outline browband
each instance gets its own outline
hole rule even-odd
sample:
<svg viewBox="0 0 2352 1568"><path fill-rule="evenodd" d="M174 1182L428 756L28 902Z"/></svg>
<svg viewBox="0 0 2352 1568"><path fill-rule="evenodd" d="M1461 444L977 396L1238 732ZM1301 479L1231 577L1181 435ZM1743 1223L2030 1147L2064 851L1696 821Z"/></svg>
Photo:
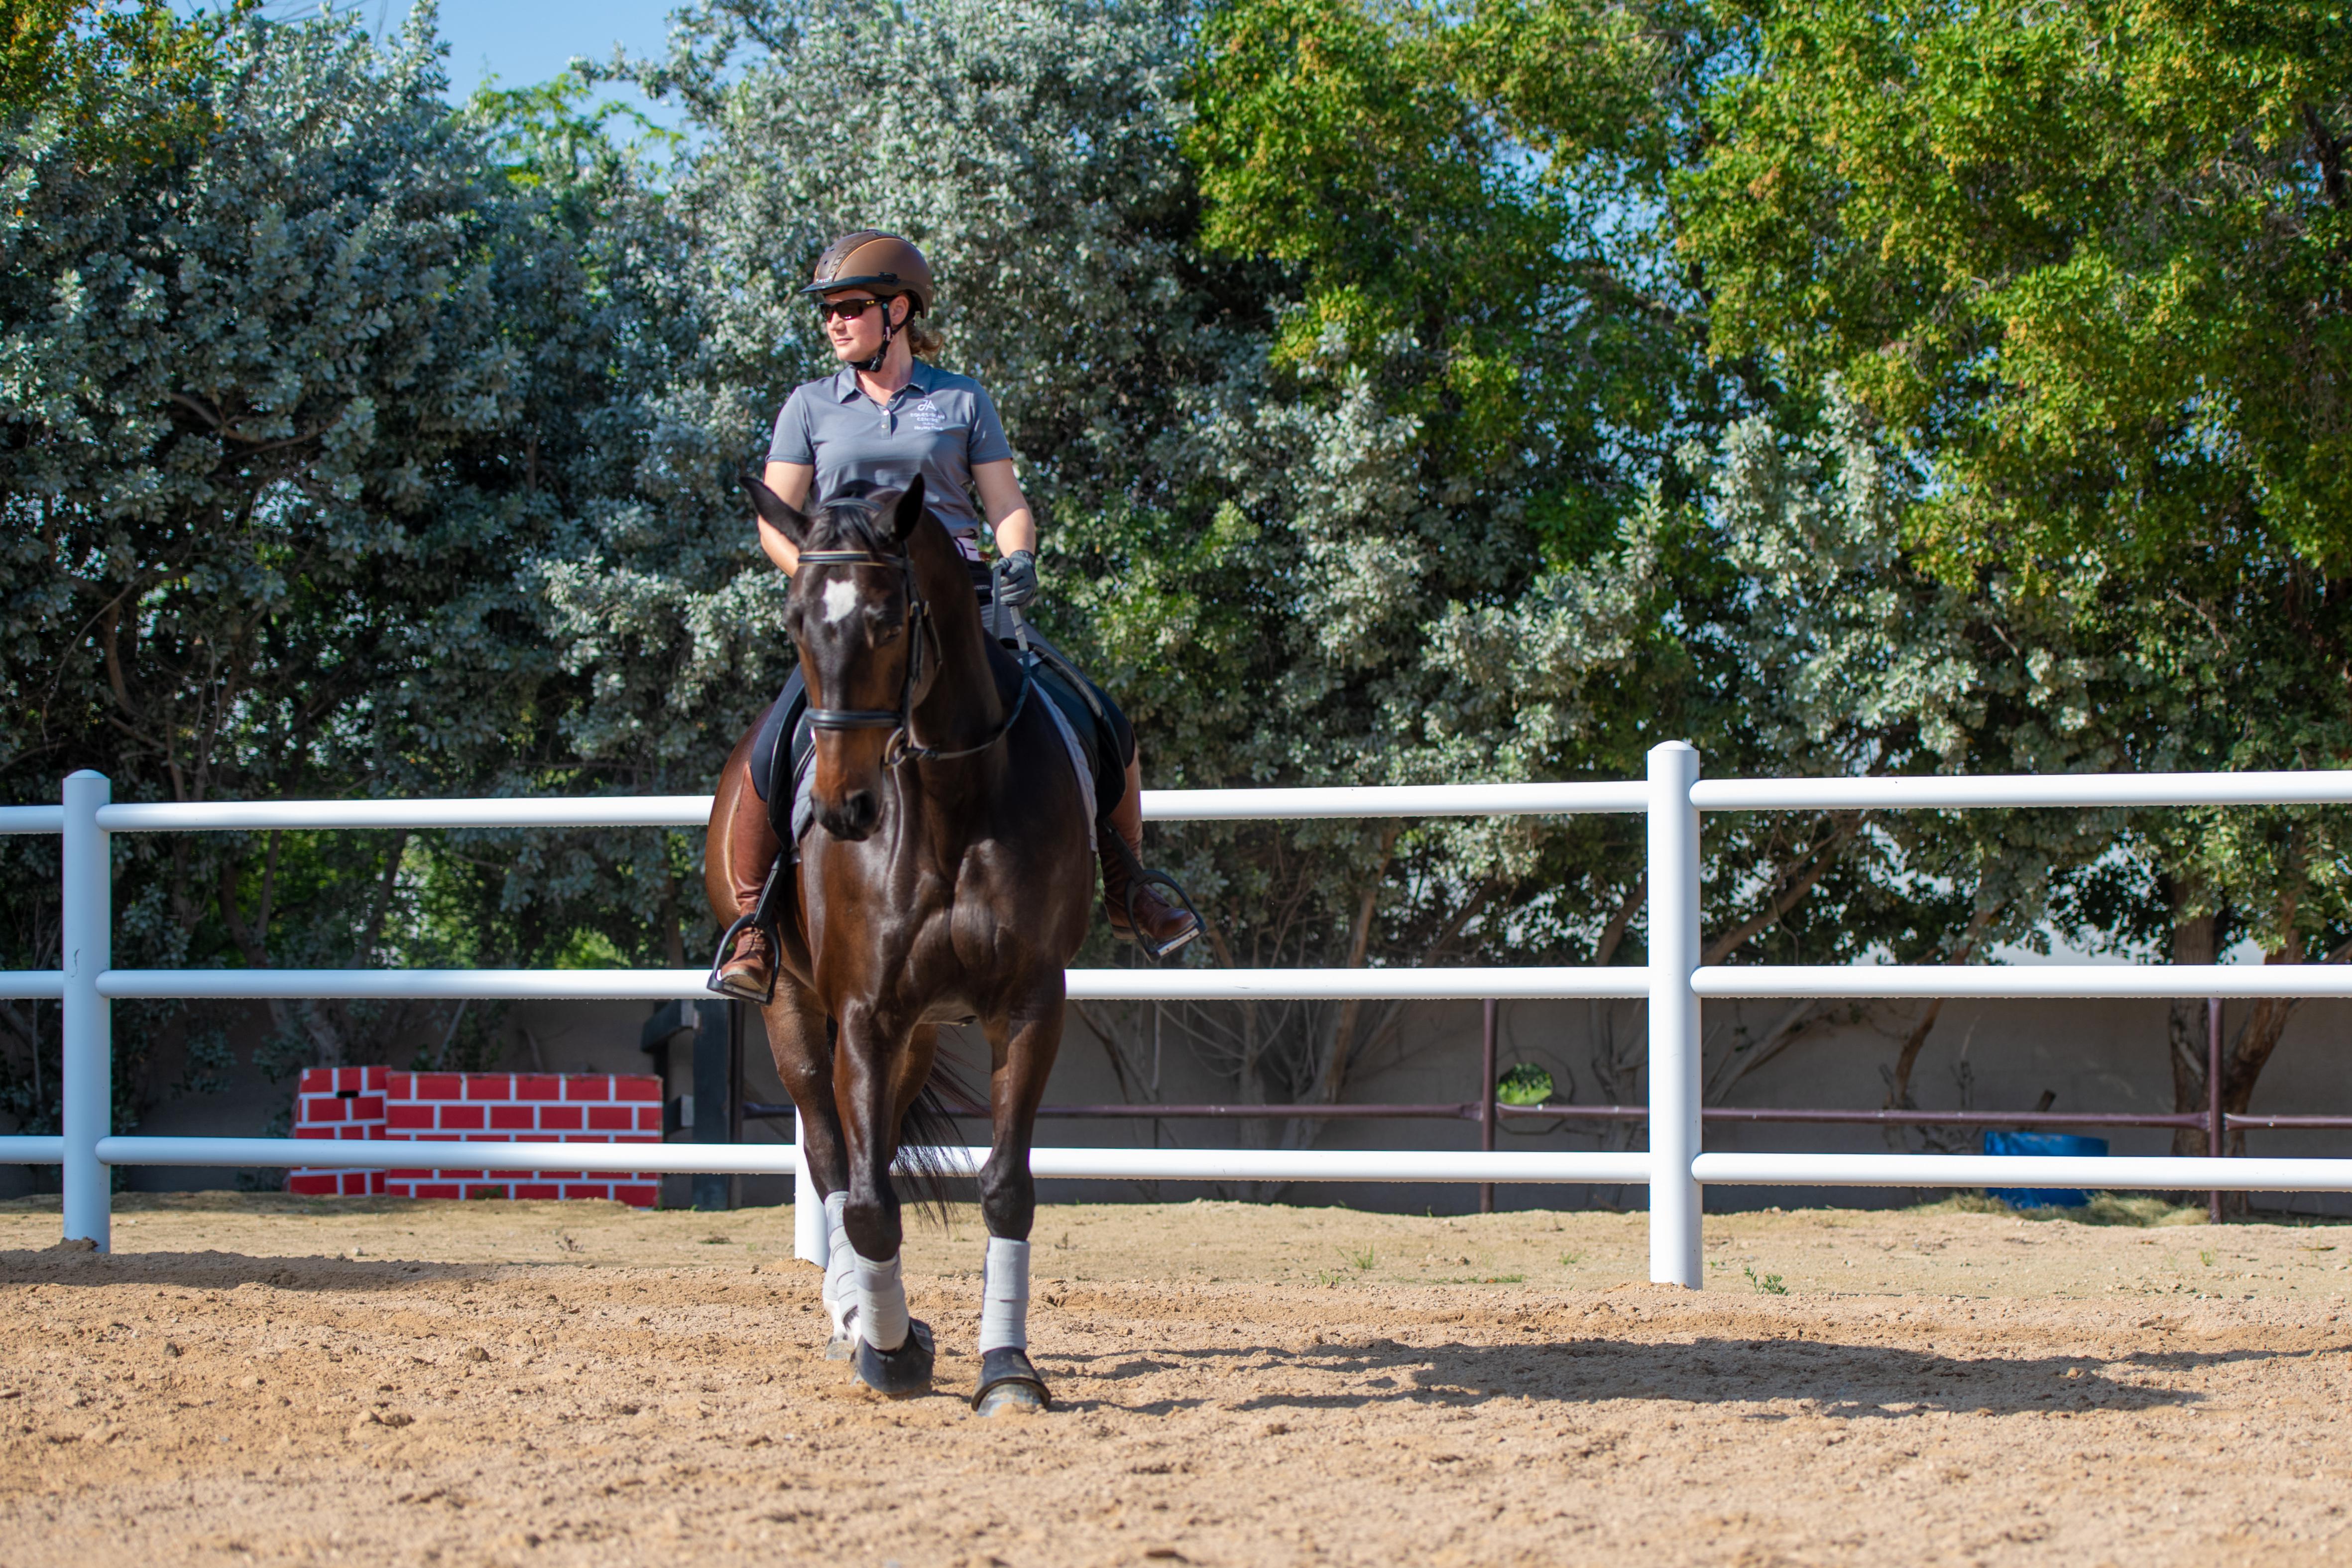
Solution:
<svg viewBox="0 0 2352 1568"><path fill-rule="evenodd" d="M902 723L903 716L898 710L864 710L821 708L812 706L804 710L813 730L847 730L866 728L894 728Z"/></svg>

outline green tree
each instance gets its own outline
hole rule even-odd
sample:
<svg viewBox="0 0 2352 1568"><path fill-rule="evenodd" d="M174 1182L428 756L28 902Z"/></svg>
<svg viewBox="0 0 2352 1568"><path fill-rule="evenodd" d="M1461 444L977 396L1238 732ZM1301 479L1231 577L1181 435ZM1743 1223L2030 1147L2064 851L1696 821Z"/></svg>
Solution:
<svg viewBox="0 0 2352 1568"><path fill-rule="evenodd" d="M1912 520L1912 542L1944 576L2035 596L2099 676L2100 699L2077 717L2128 767L2334 767L2347 754L2346 573L2351 447L2339 404L2352 338L2343 291L2352 232L2342 156L2352 128L2352 37L2336 5L2074 2L2063 5L1741 6L1744 60L1709 100L1717 138L1676 186L1685 253L1711 282L1716 353L1757 355L1793 389L1817 388L1834 374L1934 476ZM2336 812L2148 816L2133 829L2142 874L2132 907L2104 906L2105 940L2152 942L2189 961L2246 935L2274 962L2342 953L2347 934ZM2224 1099L2242 1109L2293 1005L2254 1007L2232 1045ZM2203 1098L2199 1009L2180 1006L2172 1026L2176 1086L2184 1107Z"/></svg>
<svg viewBox="0 0 2352 1568"><path fill-rule="evenodd" d="M611 322L588 305L551 198L508 174L445 100L428 10L398 45L379 48L346 19L284 25L248 16L206 23L211 53L172 77L101 50L86 124L40 113L7 128L8 218L0 227L0 763L12 799L52 798L60 774L88 765L108 773L119 800L477 793L579 780L556 727L570 699L518 563L554 529L562 490L608 399ZM590 845L446 837L270 834L128 837L117 847L123 963L257 964L508 960L562 948L583 907L614 927L637 913ZM272 1051L293 1060L375 1059L422 1020L413 1007L283 1004ZM18 1050L10 1091L19 1116L38 1122L54 1101L53 1040L29 1005L5 1015ZM165 1026L210 1032L213 1014L136 1009L121 1038L125 1115L142 1103L141 1051ZM17 963L54 962L54 898L12 901L6 943ZM1 850L28 886L55 887L54 847L20 842ZM204 110L162 155L142 129L175 120L189 100Z"/></svg>
<svg viewBox="0 0 2352 1568"><path fill-rule="evenodd" d="M1710 363L1706 291L1678 258L1673 181L1706 146L1703 80L1722 65L1727 35L1696 7L1576 5L1359 8L1338 0L1247 0L1217 7L1205 29L1186 149L1201 170L1205 242L1287 264L1262 423L1308 437L1278 471L1297 479L1265 498L1263 533L1299 540L1286 636L1320 639L1337 668L1295 725L1303 734L1349 738L1312 777L1635 777L1656 740L1687 736L1724 773L1890 771L1942 765L1983 701L1948 594L1906 575L1891 521L1910 493L1855 430L1828 466L1869 503L1800 489L1768 500L1750 495L1779 450L1767 425L1732 422L1773 404L1777 390L1752 362ZM1339 906L1359 918L1357 952L1422 961L1448 952L1605 963L1638 956L1644 884L1638 824L1591 819L1553 824L1430 826L1380 838ZM1738 819L1711 832L1711 956L1771 952L1832 961L1889 936L1898 865L1884 824L1829 816ZM1638 1093L1635 1031L1606 1026L1594 1070L1612 1097ZM1957 957L1975 918L1964 906L1913 942ZM1834 714L1824 690L1842 698L1882 662L1866 710ZM1816 1016L1800 1011L1740 1059L1777 1053ZM1346 485L1329 483L1329 453L1347 456Z"/></svg>
<svg viewBox="0 0 2352 1568"><path fill-rule="evenodd" d="M235 0L223 9L183 16L163 0L14 0L0 16L0 121L16 129L46 120L93 159L152 163L170 160L218 123L208 93L221 38L260 0ZM135 109L122 101L126 91L135 97Z"/></svg>

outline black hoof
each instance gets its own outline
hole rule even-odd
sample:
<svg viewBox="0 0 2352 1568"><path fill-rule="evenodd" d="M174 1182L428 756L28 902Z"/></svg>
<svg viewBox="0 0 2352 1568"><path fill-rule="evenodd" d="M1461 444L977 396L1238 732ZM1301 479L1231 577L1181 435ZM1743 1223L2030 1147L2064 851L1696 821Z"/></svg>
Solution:
<svg viewBox="0 0 2352 1568"><path fill-rule="evenodd" d="M849 1335L836 1331L832 1334L824 1350L824 1359L829 1362L841 1362L852 1359L855 1343Z"/></svg>
<svg viewBox="0 0 2352 1568"><path fill-rule="evenodd" d="M979 1384L971 1401L973 1411L984 1417L1008 1413L1025 1414L1051 1410L1050 1393L1024 1350L1001 1347L983 1352Z"/></svg>
<svg viewBox="0 0 2352 1568"><path fill-rule="evenodd" d="M860 1338L852 1358L855 1374L866 1386L889 1398L910 1398L930 1392L935 1357L931 1332L927 1324L910 1320L908 1337L902 1345L889 1352L879 1351Z"/></svg>

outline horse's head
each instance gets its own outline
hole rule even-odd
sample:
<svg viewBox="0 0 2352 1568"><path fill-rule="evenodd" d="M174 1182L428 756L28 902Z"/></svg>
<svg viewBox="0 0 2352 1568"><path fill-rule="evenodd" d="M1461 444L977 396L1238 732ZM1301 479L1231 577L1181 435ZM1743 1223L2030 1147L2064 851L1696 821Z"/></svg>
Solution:
<svg viewBox="0 0 2352 1568"><path fill-rule="evenodd" d="M841 493L821 501L810 516L797 511L755 478L744 480L761 517L785 535L802 554L787 604L786 626L800 656L814 736L814 807L817 821L835 837L860 841L873 833L880 816L883 778L912 708L935 673L923 652L922 605L909 551L924 510L924 487L919 474L903 492Z"/></svg>

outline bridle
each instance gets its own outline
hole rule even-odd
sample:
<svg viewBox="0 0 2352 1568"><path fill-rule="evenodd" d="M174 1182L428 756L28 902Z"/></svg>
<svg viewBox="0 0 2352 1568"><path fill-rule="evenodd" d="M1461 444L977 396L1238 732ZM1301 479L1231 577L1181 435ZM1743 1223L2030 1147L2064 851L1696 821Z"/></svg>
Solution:
<svg viewBox="0 0 2352 1568"><path fill-rule="evenodd" d="M913 709L923 682L923 655L927 640L937 661L945 663L926 599L919 593L910 555L890 556L862 550L802 550L796 565L897 566L908 606L908 651L898 706L896 710L827 708L813 704L805 710L813 731L889 729L882 760L885 768L895 768L907 762L937 762L961 759L984 752L1004 739L1024 708L1033 682L1032 669L1024 660L1019 691L1003 721L980 743L950 751L919 744L912 740Z"/></svg>

